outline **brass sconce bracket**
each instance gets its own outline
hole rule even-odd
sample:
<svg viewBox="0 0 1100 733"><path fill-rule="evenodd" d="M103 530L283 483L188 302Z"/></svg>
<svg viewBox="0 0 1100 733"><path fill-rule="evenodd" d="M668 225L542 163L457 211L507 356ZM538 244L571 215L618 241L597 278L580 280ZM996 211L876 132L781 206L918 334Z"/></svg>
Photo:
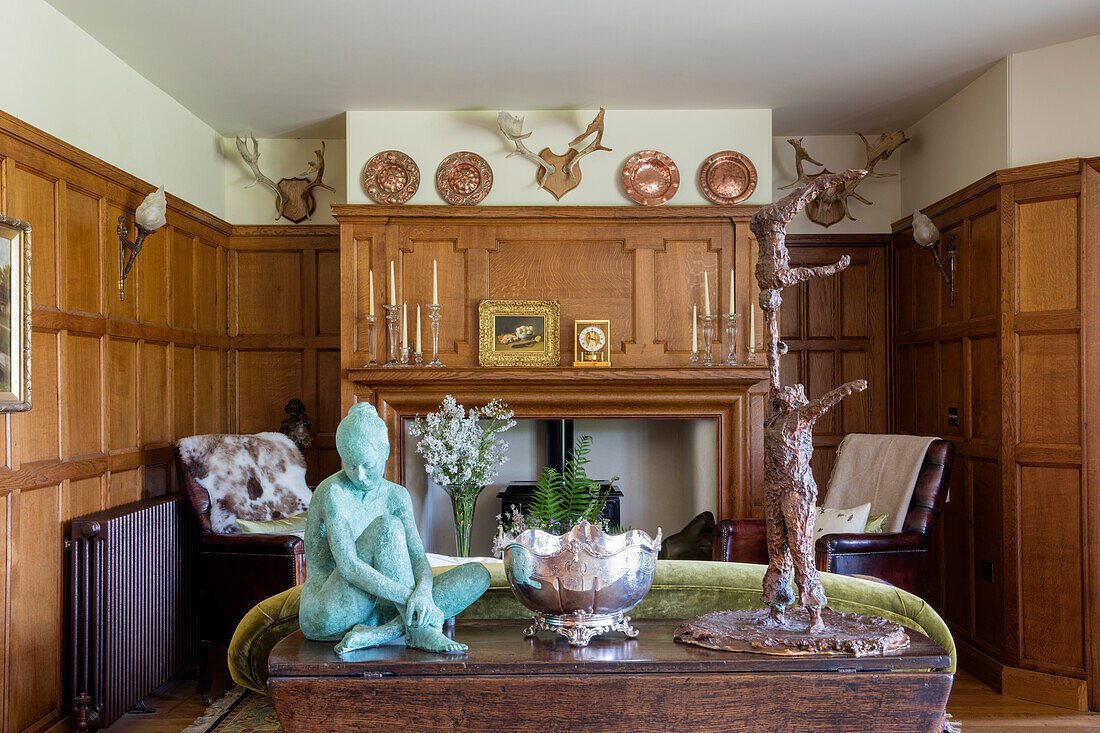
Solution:
<svg viewBox="0 0 1100 733"><path fill-rule="evenodd" d="M141 250L145 238L156 230L145 227L138 223L134 223L138 233L135 241L131 242L128 237L128 230L125 224L125 217L120 215L117 230L120 245L119 252L119 265L120 269L119 276L119 292L120 300L125 300L124 293L124 287L125 281L133 266L137 256Z"/></svg>
<svg viewBox="0 0 1100 733"><path fill-rule="evenodd" d="M937 268L949 289L949 307L955 308L955 293L954 280L956 261L956 242L954 234L949 234L945 254L941 256L939 250L940 238L928 244L923 244L918 241L917 245L931 253Z"/></svg>

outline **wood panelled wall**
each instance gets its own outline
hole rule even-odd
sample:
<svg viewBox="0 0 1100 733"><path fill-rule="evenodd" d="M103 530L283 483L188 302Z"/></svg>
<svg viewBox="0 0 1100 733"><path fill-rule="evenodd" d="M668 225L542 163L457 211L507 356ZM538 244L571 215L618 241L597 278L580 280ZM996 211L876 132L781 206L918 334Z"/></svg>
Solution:
<svg viewBox="0 0 1100 733"><path fill-rule="evenodd" d="M962 665L1004 692L1069 706L1100 705L1100 669L1092 636L1100 601L1099 567L1087 548L1097 531L1100 481L1089 481L1085 461L1088 418L1095 410L1084 384L1097 347L1081 336L1098 321L1095 259L1096 229L1100 206L1093 163L1073 160L999 172L934 205L927 211L945 236L954 234L958 247L955 308L949 307L945 285L928 254L914 247L908 220L897 227L894 245L895 407L899 431L940 435L958 443L951 499L946 508L933 557L934 605L943 613L959 643ZM957 409L957 422L947 415Z"/></svg>
<svg viewBox="0 0 1100 733"><path fill-rule="evenodd" d="M233 389L232 422L235 432L248 433L275 430L286 415L282 410L289 399L298 396L305 404L313 425L314 442L306 452L308 480L312 485L340 468L334 440L335 429L342 415L340 401L340 268L339 231L337 226L234 226L229 255L231 365Z"/></svg>
<svg viewBox="0 0 1100 733"><path fill-rule="evenodd" d="M229 226L170 196L167 226L149 237L126 284L126 301L118 300L118 242L115 230L119 214L132 223L133 210L152 187L10 117L0 114L0 211L31 222L33 290L33 406L31 412L0 417L5 449L0 455L0 641L5 664L0 665L0 730L41 730L65 716L67 673L67 568L64 543L69 518L172 490L172 440L198 432L228 431L226 302L225 274Z"/></svg>
<svg viewBox="0 0 1100 733"><path fill-rule="evenodd" d="M816 266L835 263L842 255L850 255L852 263L838 276L807 281L784 291L780 320L780 333L789 350L781 363L784 383L804 383L808 396L817 397L847 381L863 377L869 383L867 390L847 398L816 423L813 440L815 450L811 464L822 499L832 470L837 446L847 433L887 433L889 428L890 402L889 393L887 265L890 235L814 235L792 235L787 238L792 266Z"/></svg>

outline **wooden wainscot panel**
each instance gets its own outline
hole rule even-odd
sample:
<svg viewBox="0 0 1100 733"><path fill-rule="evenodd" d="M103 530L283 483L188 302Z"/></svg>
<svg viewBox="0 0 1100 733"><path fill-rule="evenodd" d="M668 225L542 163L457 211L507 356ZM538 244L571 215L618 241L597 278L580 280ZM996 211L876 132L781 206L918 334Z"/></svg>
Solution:
<svg viewBox="0 0 1100 733"><path fill-rule="evenodd" d="M216 333L219 325L219 312L224 306L224 296L219 299L218 256L218 249L208 243L196 240L195 247L195 322L196 330L205 333Z"/></svg>
<svg viewBox="0 0 1100 733"><path fill-rule="evenodd" d="M177 328L188 329L194 328L195 316L194 250L196 245L192 234L171 226L167 231L170 254L169 283L171 314L171 325Z"/></svg>
<svg viewBox="0 0 1100 733"><path fill-rule="evenodd" d="M426 350L430 348L430 332L427 306L432 300L433 261L437 263L439 299L442 304L439 348L443 361L453 364L475 365L477 361L477 314L469 306L474 301L471 291L471 246L472 234L467 227L458 232L441 225L419 225L398 227L398 255L396 259L398 301L408 303L410 323L410 345L415 343L415 306L422 305L423 337ZM389 303L388 265L375 270L376 299ZM380 352L387 341L384 336L384 312L379 308L378 345ZM478 248L478 259L484 259L487 242L481 241ZM530 299L542 299L544 295L526 296Z"/></svg>
<svg viewBox="0 0 1100 733"><path fill-rule="evenodd" d="M65 308L70 311L98 314L102 312L102 293L100 203L100 198L69 185L64 191L62 217L62 273L64 284Z"/></svg>
<svg viewBox="0 0 1100 733"><path fill-rule="evenodd" d="M22 731L59 714L62 694L61 685L62 603L59 589L63 587L61 496L60 486L55 485L33 490L16 492L12 506L11 538L9 659L19 660L18 672L8 679L6 713L10 730Z"/></svg>
<svg viewBox="0 0 1100 733"><path fill-rule="evenodd" d="M102 435L103 431L104 403L102 391L102 339L95 337L68 335L62 340L62 412L65 416L65 432L63 436L66 458L85 457L103 452Z"/></svg>
<svg viewBox="0 0 1100 733"><path fill-rule="evenodd" d="M141 469L133 469L131 470L111 473L109 477L108 494L108 504L113 507L143 499L143 491Z"/></svg>
<svg viewBox="0 0 1100 733"><path fill-rule="evenodd" d="M1053 468L1024 466L1019 468L1020 478L1019 550L1021 566L1028 570L1021 574L1021 627L1020 660L1041 671L1074 676L1084 674L1083 598L1080 589L1083 578L1080 470L1075 468Z"/></svg>
<svg viewBox="0 0 1100 733"><path fill-rule="evenodd" d="M339 335L340 329L340 256L338 251L318 251L317 256L317 333L321 335Z"/></svg>
<svg viewBox="0 0 1100 733"><path fill-rule="evenodd" d="M35 305L58 309L57 264L58 240L57 231L57 190L58 184L56 179L16 164L8 165L8 213L12 216L31 222L33 227L32 246L32 298Z"/></svg>
<svg viewBox="0 0 1100 733"><path fill-rule="evenodd" d="M234 335L265 334L302 334L302 283L301 252L238 251L233 253L234 269Z"/></svg>
<svg viewBox="0 0 1100 733"><path fill-rule="evenodd" d="M652 345L662 347L671 363L682 363L691 351L691 322L693 305L697 306L700 316L704 313L703 285L705 272L709 280L712 313L728 312L728 296L722 296L720 286L732 265L732 251L723 256L722 232L711 226L709 230L695 232L698 239L687 239L692 232L684 232L681 238L665 237L660 247L653 252L653 272L651 288L654 318ZM721 349L722 334L717 332L715 342ZM612 328L616 328L617 324L613 317Z"/></svg>
<svg viewBox="0 0 1100 733"><path fill-rule="evenodd" d="M153 324L169 324L169 295L170 281L169 277L170 231L167 227L150 236L127 280L127 290L136 284L139 316L143 322ZM130 283L136 278L137 283Z"/></svg>
<svg viewBox="0 0 1100 733"><path fill-rule="evenodd" d="M111 451L120 451L139 445L138 436L138 355L139 351L137 342L112 337L108 342L108 388L110 397L109 410L109 435L108 446Z"/></svg>
<svg viewBox="0 0 1100 733"><path fill-rule="evenodd" d="M195 434L223 433L228 431L227 416L226 367L226 352L213 349L197 349L195 365Z"/></svg>
<svg viewBox="0 0 1100 733"><path fill-rule="evenodd" d="M1056 444L1079 444L1081 437L1081 377L1079 369L1079 340L1076 334L1037 334L1018 336L1018 365L1020 384L1026 391L1019 405L1019 441L1023 443Z"/></svg>
<svg viewBox="0 0 1100 733"><path fill-rule="evenodd" d="M981 520L974 522L973 537L973 565L971 572L974 579L974 640L998 658L1003 651L1004 637L1003 597L1004 591L1004 570L1001 558L1004 546L1001 521L986 521L986 518L999 518L1003 516L1003 506L1000 488L1000 471L996 461L970 458L968 462L970 480L972 485L973 515Z"/></svg>
<svg viewBox="0 0 1100 733"><path fill-rule="evenodd" d="M993 209L971 220L968 247L958 255L966 260L969 290L968 301L971 318L995 317L998 309L1000 292L999 283L999 226L1000 218L997 210Z"/></svg>
<svg viewBox="0 0 1100 733"><path fill-rule="evenodd" d="M284 415L283 408L288 400L303 393L303 367L301 351L237 351L235 355L237 388L235 410L237 432L252 433L277 429Z"/></svg>
<svg viewBox="0 0 1100 733"><path fill-rule="evenodd" d="M1078 221L1077 198L1073 197L1022 203L1018 203L1018 308L1020 312L1065 310L1078 308L1078 246L1077 225Z"/></svg>
<svg viewBox="0 0 1100 733"><path fill-rule="evenodd" d="M172 350L172 371L171 375L172 391L173 439L177 440L195 434L195 349L176 345Z"/></svg>
<svg viewBox="0 0 1100 733"><path fill-rule="evenodd" d="M142 411L141 420L142 443L146 445L167 443L172 439L168 365L168 348L166 344L154 343L146 341L141 346L142 369L141 386L142 399L141 404Z"/></svg>
<svg viewBox="0 0 1100 733"><path fill-rule="evenodd" d="M24 463L60 458L60 409L59 392L60 376L59 371L60 333L34 331L32 342L33 364L33 410L11 415L14 462L17 467Z"/></svg>

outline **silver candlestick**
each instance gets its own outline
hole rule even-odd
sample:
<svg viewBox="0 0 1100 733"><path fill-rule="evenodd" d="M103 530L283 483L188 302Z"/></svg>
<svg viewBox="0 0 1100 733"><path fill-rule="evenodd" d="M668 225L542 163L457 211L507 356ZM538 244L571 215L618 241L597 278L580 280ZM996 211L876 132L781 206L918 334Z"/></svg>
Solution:
<svg viewBox="0 0 1100 733"><path fill-rule="evenodd" d="M368 336L369 360L365 366L368 367L378 367L380 365L376 359L377 352L376 347L376 330L377 316L373 315L367 315L364 318L368 331Z"/></svg>
<svg viewBox="0 0 1100 733"><path fill-rule="evenodd" d="M698 350L692 350L690 357L690 363L693 365L698 365L700 362L700 354Z"/></svg>
<svg viewBox="0 0 1100 733"><path fill-rule="evenodd" d="M411 349L407 346L401 346L400 349L400 366L408 366L410 357Z"/></svg>
<svg viewBox="0 0 1100 733"><path fill-rule="evenodd" d="M704 347L703 350L701 364L707 366L712 366L716 364L712 354L712 342L715 331L715 326L717 319L717 315L711 315L706 314L698 316L702 324L701 329Z"/></svg>
<svg viewBox="0 0 1100 733"><path fill-rule="evenodd" d="M429 314L429 318L431 323L432 339L432 360L426 365L429 367L443 367L444 365L439 358L439 338L441 319L441 304L428 304Z"/></svg>
<svg viewBox="0 0 1100 733"><path fill-rule="evenodd" d="M397 305L390 305L388 304L383 306L385 310L388 333L388 341L389 359L384 366L391 367L401 366L398 357L398 351L399 329L401 314L401 307Z"/></svg>
<svg viewBox="0 0 1100 733"><path fill-rule="evenodd" d="M424 365L423 354L420 350L413 353L413 364L419 367Z"/></svg>
<svg viewBox="0 0 1100 733"><path fill-rule="evenodd" d="M729 345L727 355L724 363L727 365L736 365L739 363L737 359L737 320L741 314L732 313L722 315L722 319L725 324L725 331L727 335Z"/></svg>

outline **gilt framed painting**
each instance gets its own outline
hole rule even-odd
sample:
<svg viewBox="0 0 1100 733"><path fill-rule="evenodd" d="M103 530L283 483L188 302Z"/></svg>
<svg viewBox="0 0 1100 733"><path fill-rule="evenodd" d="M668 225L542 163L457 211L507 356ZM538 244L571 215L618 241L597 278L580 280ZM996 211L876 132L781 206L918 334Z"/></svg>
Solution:
<svg viewBox="0 0 1100 733"><path fill-rule="evenodd" d="M27 222L0 214L0 412L20 412L29 410L31 405L31 226Z"/></svg>
<svg viewBox="0 0 1100 733"><path fill-rule="evenodd" d="M484 300L479 303L479 362L480 366L541 367L551 367L560 365L560 304L556 301Z"/></svg>

